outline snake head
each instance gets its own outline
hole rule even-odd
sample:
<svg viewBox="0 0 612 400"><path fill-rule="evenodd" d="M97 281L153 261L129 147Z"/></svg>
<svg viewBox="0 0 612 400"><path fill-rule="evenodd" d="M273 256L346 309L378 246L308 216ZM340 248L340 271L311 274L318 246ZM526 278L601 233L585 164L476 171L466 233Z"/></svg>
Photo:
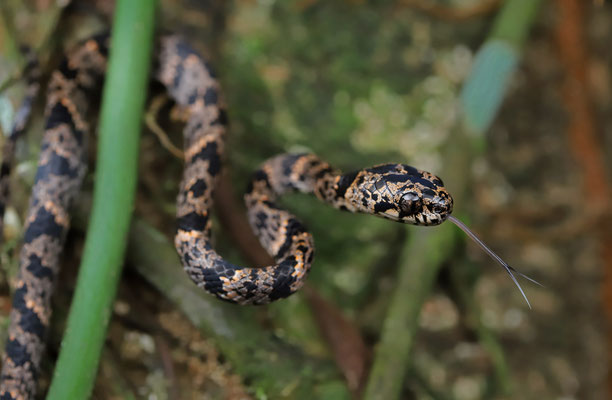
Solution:
<svg viewBox="0 0 612 400"><path fill-rule="evenodd" d="M462 230L490 256L504 268L518 288L531 309L531 306L515 275L518 275L536 284L541 284L510 266L495 253L474 233L462 222L451 215L453 207L453 199L445 188L441 179L431 173L403 164L385 164L339 176L334 186L335 200L341 200L336 203L339 208L376 215L390 220L417 225L438 225L447 220L455 224Z"/></svg>
<svg viewBox="0 0 612 400"><path fill-rule="evenodd" d="M403 164L384 164L359 171L355 177L351 186L354 190L347 190L345 198L352 205L351 210L372 214L395 221L417 225L437 225L445 221L452 211L453 205L453 199L444 187L441 179L431 173Z"/></svg>

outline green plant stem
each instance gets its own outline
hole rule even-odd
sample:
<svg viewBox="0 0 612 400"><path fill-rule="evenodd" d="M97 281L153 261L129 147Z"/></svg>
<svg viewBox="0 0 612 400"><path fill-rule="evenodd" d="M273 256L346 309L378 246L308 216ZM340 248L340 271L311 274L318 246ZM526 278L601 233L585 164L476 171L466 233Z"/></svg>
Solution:
<svg viewBox="0 0 612 400"><path fill-rule="evenodd" d="M461 99L463 110L464 129L474 137L481 136L488 130L496 115L509 86L510 80L520 60L523 46L530 28L537 13L542 0L507 0L495 22L493 30L476 55L471 73L462 88Z"/></svg>
<svg viewBox="0 0 612 400"><path fill-rule="evenodd" d="M510 0L505 2L504 6L496 19L495 24L488 40L501 40L505 41L518 49L522 47L527 37L530 28L536 16L542 0Z"/></svg>
<svg viewBox="0 0 612 400"><path fill-rule="evenodd" d="M83 399L89 397L95 377L122 265L133 208L136 185L139 135L146 91L152 43L156 0L119 0L116 6L107 78L103 93L93 208L75 293L59 357L47 399Z"/></svg>
<svg viewBox="0 0 612 400"><path fill-rule="evenodd" d="M431 231L415 232L410 238L405 246L402 256L403 264L400 268L396 287L383 325L382 336L377 348L375 360L370 375L364 398L370 400L378 399L382 400L398 398L402 388L405 373L408 366L408 355L413 346L418 326L418 318L422 304L428 296L440 266L447 254L443 249L452 249L453 235L453 227L445 224Z"/></svg>

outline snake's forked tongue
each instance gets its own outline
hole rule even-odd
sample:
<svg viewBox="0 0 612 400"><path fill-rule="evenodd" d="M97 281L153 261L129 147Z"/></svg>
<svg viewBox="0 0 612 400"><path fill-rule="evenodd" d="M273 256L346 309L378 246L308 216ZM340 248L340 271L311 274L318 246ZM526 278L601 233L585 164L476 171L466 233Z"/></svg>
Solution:
<svg viewBox="0 0 612 400"><path fill-rule="evenodd" d="M462 230L475 242L492 258L500 264L504 268L518 288L531 310L531 305L522 288L515 277L516 274L542 287L543 285L531 278L518 271L509 265L494 252L474 233L461 221L451 215L446 218L456 225Z"/></svg>

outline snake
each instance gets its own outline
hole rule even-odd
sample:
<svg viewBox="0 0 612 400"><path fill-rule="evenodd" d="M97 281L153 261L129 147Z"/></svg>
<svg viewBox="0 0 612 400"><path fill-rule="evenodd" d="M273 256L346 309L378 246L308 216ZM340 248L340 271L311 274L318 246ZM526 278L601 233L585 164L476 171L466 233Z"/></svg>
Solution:
<svg viewBox="0 0 612 400"><path fill-rule="evenodd" d="M524 275L507 265L458 220L452 216L453 199L440 178L428 172L400 163L383 164L343 174L315 155L290 153L278 155L264 162L253 175L244 197L249 223L263 246L275 261L274 265L262 267L242 267L230 263L215 251L211 238L211 215L214 189L222 168L228 118L219 83L210 65L181 37L173 35L159 37L156 76L186 117L184 132L184 168L177 198L175 246L185 271L196 285L222 300L243 305L261 305L290 296L303 286L313 263L314 238L297 218L278 204L278 198L287 192L296 191L313 194L322 201L340 210L369 214L402 223L425 226L439 225L447 220L454 222L502 264L519 288L514 274ZM45 111L46 119L36 175L25 223L19 270L13 301L0 381L0 400L30 399L36 395L38 374L51 314L50 300L58 274L59 260L70 224L69 208L77 196L86 172L86 144L91 130L86 117L89 111L89 98L97 94L103 81L110 40L108 34L100 34L87 39L70 51L50 77Z"/></svg>

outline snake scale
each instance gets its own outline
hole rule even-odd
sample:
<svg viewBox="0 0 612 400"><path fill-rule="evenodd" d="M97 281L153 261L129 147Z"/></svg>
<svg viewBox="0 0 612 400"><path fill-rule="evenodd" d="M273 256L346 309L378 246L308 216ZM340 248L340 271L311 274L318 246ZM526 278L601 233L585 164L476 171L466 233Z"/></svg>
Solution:
<svg viewBox="0 0 612 400"><path fill-rule="evenodd" d="M245 196L249 222L266 250L275 258L276 264L261 268L247 268L234 265L223 259L214 249L211 242L211 212L215 182L221 170L227 119L218 82L208 64L184 41L176 36L164 36L159 40L157 77L187 117L184 133L185 165L177 201L177 225L175 244L185 270L196 284L220 299L240 304L265 304L290 295L302 287L312 264L314 249L312 236L293 215L276 204L276 198L286 192L296 190L309 193L338 209L375 215L395 221L419 225L437 225L448 219L456 223L477 240L463 225L451 216L453 201L441 179L430 173L402 164L386 164L342 174L313 154L283 154L266 161L254 175ZM108 35L99 35L85 41L69 53L52 76L48 87L45 128L34 186L27 215L20 264L0 382L0 399L29 399L35 395L38 371L50 318L50 300L58 271L59 259L70 222L68 210L78 192L85 174L85 146L90 129L86 119L90 97L99 91L105 69L109 40ZM501 261L513 280L516 271ZM10 168L3 168L1 186Z"/></svg>

